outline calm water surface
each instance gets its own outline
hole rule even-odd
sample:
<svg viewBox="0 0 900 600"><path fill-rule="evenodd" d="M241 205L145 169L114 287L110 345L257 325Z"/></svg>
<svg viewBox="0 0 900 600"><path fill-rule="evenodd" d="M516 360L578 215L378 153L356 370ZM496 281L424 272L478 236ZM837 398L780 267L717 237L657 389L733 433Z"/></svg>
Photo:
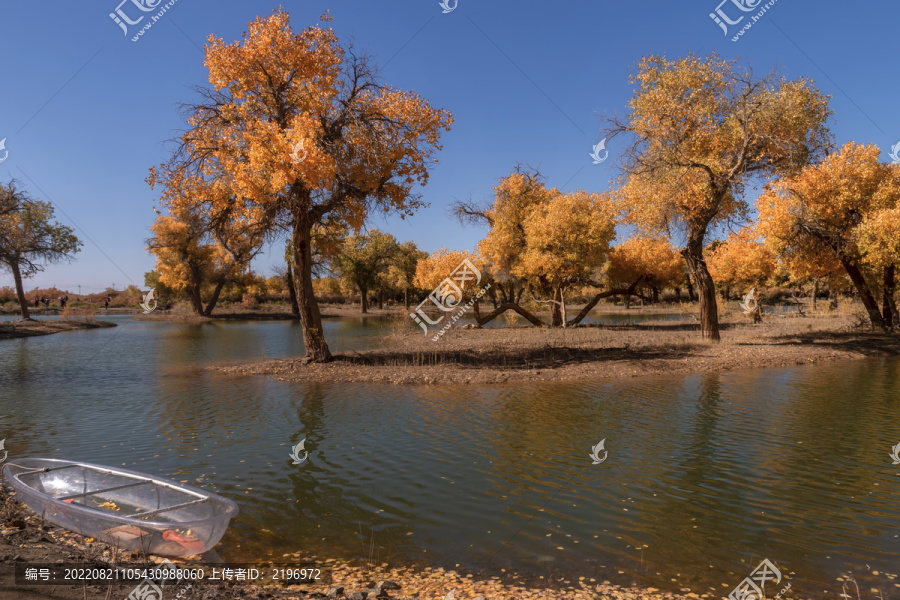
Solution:
<svg viewBox="0 0 900 600"><path fill-rule="evenodd" d="M900 361L894 359L692 376L644 378L613 383L475 387L398 386L347 384L288 384L264 378L227 376L204 369L209 363L302 354L299 325L291 322L238 322L195 325L133 321L128 317L108 317L120 327L0 342L0 433L11 456L43 456L121 465L199 485L238 501L242 511L216 550L227 559L254 559L302 549L340 558L369 557L374 538L374 558L401 564L421 562L493 576L501 569L576 580L580 576L704 592L712 588L726 596L765 556L793 574L794 591L841 593L835 577L852 571L864 586L895 590L883 573L898 573L900 468L887 455L900 440ZM335 352L371 347L388 320L328 320L325 331ZM290 447L305 437L309 458L302 466L291 465ZM604 438L609 459L594 466L588 454Z"/></svg>

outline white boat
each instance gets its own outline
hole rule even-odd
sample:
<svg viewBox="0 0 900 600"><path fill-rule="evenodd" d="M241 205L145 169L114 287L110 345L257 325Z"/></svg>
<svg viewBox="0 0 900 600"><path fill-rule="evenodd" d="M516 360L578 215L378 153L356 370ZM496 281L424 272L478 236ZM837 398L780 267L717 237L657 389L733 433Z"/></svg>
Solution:
<svg viewBox="0 0 900 600"><path fill-rule="evenodd" d="M176 556L200 554L212 548L223 537L231 518L238 514L238 507L233 501L191 486L129 470L86 463L44 458L23 458L3 466L4 478L16 491L18 499L49 522L87 537L93 537L125 550L142 550L149 554Z"/></svg>

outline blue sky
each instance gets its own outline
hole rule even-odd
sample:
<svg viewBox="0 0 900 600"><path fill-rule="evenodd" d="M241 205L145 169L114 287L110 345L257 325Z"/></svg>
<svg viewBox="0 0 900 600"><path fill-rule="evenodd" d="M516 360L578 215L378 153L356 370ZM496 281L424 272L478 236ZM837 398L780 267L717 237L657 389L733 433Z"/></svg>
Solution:
<svg viewBox="0 0 900 600"><path fill-rule="evenodd" d="M338 37L372 53L386 83L418 92L434 106L451 110L455 120L428 186L421 191L430 205L408 220L377 218L370 223L430 252L442 247L473 250L485 230L461 225L447 215L447 206L455 200L491 198L491 187L519 163L540 167L550 186L603 192L615 174L613 160L592 165L591 146L600 140L599 115L623 114L632 91L627 76L642 55L719 54L748 61L760 75L776 68L789 78L806 75L832 98L833 132L839 145L849 140L880 145L884 156L900 138L900 81L895 68L900 5L886 0L860 4L779 0L735 43L709 17L720 0L617 2L458 1L454 11L444 14L437 0L383 2L298 2L179 0L135 43L130 38L148 19L131 28L128 37L109 16L121 0L92 0L87 3L4 2L0 9L0 40L4 85L0 100L0 135L9 153L0 165L0 180L16 179L35 197L54 202L59 220L74 227L85 245L73 264L52 266L25 284L95 291L131 283L143 287L143 275L154 265L145 248L157 195L144 183L149 168L168 158L166 142L184 127L177 104L194 99L191 86L206 83L202 47L211 32L229 42L239 38L249 21L283 4L297 30L314 23L329 8ZM742 13L729 0L721 8L732 20L749 15L731 30L735 33L756 12ZM282 255L280 247L253 265L257 271L269 275L269 266ZM128 0L120 8L133 20L143 13ZM0 286L13 284L10 274L0 271Z"/></svg>

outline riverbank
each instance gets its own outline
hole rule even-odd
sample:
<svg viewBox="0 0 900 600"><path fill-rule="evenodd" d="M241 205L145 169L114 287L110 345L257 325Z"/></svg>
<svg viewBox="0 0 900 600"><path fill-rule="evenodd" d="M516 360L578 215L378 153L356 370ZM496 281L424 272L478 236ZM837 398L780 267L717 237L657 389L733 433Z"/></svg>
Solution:
<svg viewBox="0 0 900 600"><path fill-rule="evenodd" d="M253 308L249 308L238 305L228 305L218 308L208 317L195 314L186 305L181 304L170 310L157 310L148 314L140 314L134 318L139 321L198 322L222 320L290 320L299 318L292 313L289 304L266 304ZM404 315L408 312L402 307L388 307L383 309L369 308L369 312L363 315L358 305L334 304L324 304L320 306L321 317L326 318L352 318L385 317L400 315Z"/></svg>
<svg viewBox="0 0 900 600"><path fill-rule="evenodd" d="M115 323L104 321L66 320L43 320L15 321L6 321L0 322L0 340L48 335L68 331L116 327Z"/></svg>
<svg viewBox="0 0 900 600"><path fill-rule="evenodd" d="M442 600L454 589L454 600L544 599L549 600L630 600L638 598L650 600L712 599L723 597L717 593L698 593L684 587L680 593L666 593L654 588L621 587L589 577L558 582L554 589L516 585L514 576L504 583L497 577L480 581L469 575L443 569L390 568L386 565L354 565L297 553L284 555L280 563L314 562L329 565L332 570L332 582L326 585L262 586L244 582L208 583L173 586L179 600L242 599L248 598L294 600L327 597L350 600L368 600L372 598L403 600ZM108 545L50 525L4 490L0 513L0 600L82 600L86 598L125 598L135 587L134 583L110 586L84 585L15 585L15 565L55 564L101 566L114 562L119 566L145 568L162 562L163 558L119 551ZM211 563L220 561L213 551L203 556L171 561L189 566L193 562Z"/></svg>
<svg viewBox="0 0 900 600"><path fill-rule="evenodd" d="M850 316L767 316L762 324L751 324L745 316L729 316L721 320L721 343L701 341L698 323L688 321L656 322L622 325L595 325L564 329L513 327L473 329L453 328L435 342L433 333L423 337L421 331L396 333L384 337L378 349L335 355L335 361L324 364L304 364L300 357L210 367L225 373L270 376L283 381L314 381L456 385L619 379L653 375L716 372L748 368L784 367L872 357L900 355L900 336L853 330Z"/></svg>

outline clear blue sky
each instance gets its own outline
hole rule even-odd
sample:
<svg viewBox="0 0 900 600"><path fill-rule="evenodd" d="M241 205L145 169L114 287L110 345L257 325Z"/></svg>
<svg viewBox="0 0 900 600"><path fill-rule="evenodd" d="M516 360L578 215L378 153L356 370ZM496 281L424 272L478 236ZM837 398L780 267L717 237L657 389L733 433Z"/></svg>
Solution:
<svg viewBox="0 0 900 600"><path fill-rule="evenodd" d="M297 30L313 23L329 7L337 35L374 55L388 84L418 92L434 106L450 110L456 119L423 197L431 204L408 221L378 218L370 224L431 252L443 247L472 250L485 231L461 226L447 215L452 200L490 198L492 186L519 162L539 167L552 187L604 191L613 173L614 144L608 161L595 166L588 155L599 138L599 114L624 113L631 91L627 75L641 55L663 53L671 57L712 52L749 61L760 74L779 68L787 77L810 76L833 100L835 140L879 144L885 161L890 147L900 139L900 80L895 69L900 3L886 0L863 3L778 1L735 43L709 18L719 0L620 2L459 1L454 11L444 14L437 0L331 3L310 0L284 3ZM15 178L34 196L54 202L59 220L74 227L85 246L72 264L51 267L25 284L98 291L110 285L143 284L143 274L154 266L145 249L156 194L144 183L148 168L167 159L166 142L185 126L177 112L178 103L194 98L190 86L206 83L202 47L209 33L233 42L256 15L268 15L280 3L256 0L229 2L178 0L135 44L109 16L120 0L92 0L80 3L4 2L0 10L0 53L3 57L3 91L0 95L0 139L6 138L7 159L0 163L0 180ZM268 276L270 263L281 255L280 249L253 266ZM132 20L143 14L128 0L121 8ZM729 1L721 8L732 20L743 14ZM0 273L0 285L13 285L9 273Z"/></svg>

